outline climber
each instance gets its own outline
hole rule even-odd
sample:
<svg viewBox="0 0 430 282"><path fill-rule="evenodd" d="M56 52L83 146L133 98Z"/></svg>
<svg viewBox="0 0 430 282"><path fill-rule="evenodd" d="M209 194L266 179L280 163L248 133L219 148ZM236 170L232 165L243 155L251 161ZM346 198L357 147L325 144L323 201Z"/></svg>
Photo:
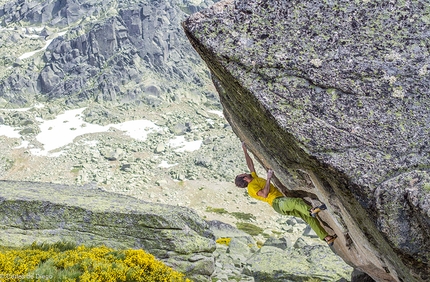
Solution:
<svg viewBox="0 0 430 282"><path fill-rule="evenodd" d="M267 180L259 177L256 174L253 161L249 155L245 143L242 141L242 146L245 156L246 162L251 174L244 173L236 176L235 183L237 187L248 189L248 194L255 199L266 202L272 206L276 212L285 215L289 215L302 218L315 232L319 238L327 242L328 246L332 246L337 236L336 234L330 236L321 225L315 215L322 210L326 209L325 204L315 208L312 208L308 205L300 198L285 197L270 181L273 175L273 170L269 169L267 173Z"/></svg>

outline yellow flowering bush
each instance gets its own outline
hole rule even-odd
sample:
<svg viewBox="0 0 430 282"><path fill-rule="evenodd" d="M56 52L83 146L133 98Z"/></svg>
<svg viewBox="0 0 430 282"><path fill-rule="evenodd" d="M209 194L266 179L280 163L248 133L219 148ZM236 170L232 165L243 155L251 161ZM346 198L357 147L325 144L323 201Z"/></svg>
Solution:
<svg viewBox="0 0 430 282"><path fill-rule="evenodd" d="M225 237L221 237L223 238L218 238L216 241L217 244L222 244L228 246L229 246L231 239L232 238Z"/></svg>
<svg viewBox="0 0 430 282"><path fill-rule="evenodd" d="M21 276L36 268L40 264L47 260L53 255L53 251L31 250L11 250L4 252L0 252L0 279L5 278L4 275L8 276L13 275Z"/></svg>
<svg viewBox="0 0 430 282"><path fill-rule="evenodd" d="M158 260L152 255L147 253L142 250L115 250L105 246L93 247L78 246L71 249L61 250L56 244L50 247L33 245L27 249L16 250L8 249L0 251L0 280L15 281L80 281L84 282L88 281L125 281L168 282L181 281L190 282L189 279L184 278L184 274L175 271Z"/></svg>

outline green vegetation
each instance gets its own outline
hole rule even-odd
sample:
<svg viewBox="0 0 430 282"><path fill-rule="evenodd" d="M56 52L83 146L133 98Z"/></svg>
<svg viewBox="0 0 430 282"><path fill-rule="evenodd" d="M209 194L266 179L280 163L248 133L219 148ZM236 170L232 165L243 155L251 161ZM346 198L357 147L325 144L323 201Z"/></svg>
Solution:
<svg viewBox="0 0 430 282"><path fill-rule="evenodd" d="M243 231L247 233L252 236L256 236L263 233L264 230L261 228L255 225L249 223L241 222L237 222L236 225L238 229Z"/></svg>
<svg viewBox="0 0 430 282"><path fill-rule="evenodd" d="M230 212L228 212L223 208L213 208L209 206L206 209L207 212L211 212L219 214L227 214Z"/></svg>
<svg viewBox="0 0 430 282"><path fill-rule="evenodd" d="M253 220L257 219L256 218L253 214L240 212L231 212L231 213L227 211L223 208L217 208L209 207L209 205L206 209L207 212L211 212L219 214L228 214L233 216L239 220L246 221ZM263 233L263 229L257 226L250 223L242 222L237 222L236 225L237 228L247 233L252 236L255 236Z"/></svg>
<svg viewBox="0 0 430 282"><path fill-rule="evenodd" d="M177 272L163 264L161 261L156 260L154 256L143 251L130 249L124 250L116 250L103 246L93 247L77 246L72 243L62 242L54 244L43 244L39 245L35 244L25 248L19 249L0 247L0 277L4 278L8 281L146 281L191 281L188 279L184 278L184 274Z"/></svg>
<svg viewBox="0 0 430 282"><path fill-rule="evenodd" d="M215 208L208 206L206 209L207 212L211 212L219 214L227 214L231 215L236 218L240 220L245 220L245 221L253 219L254 221L256 218L253 214L240 212L231 212L231 213L227 211L223 208Z"/></svg>
<svg viewBox="0 0 430 282"><path fill-rule="evenodd" d="M251 219L255 220L256 218L253 214L240 212L232 212L231 215L232 215L236 218L242 220L251 220Z"/></svg>
<svg viewBox="0 0 430 282"><path fill-rule="evenodd" d="M1 156L0 161L3 165L4 170L6 170L6 171L12 168L15 162L16 161L3 157L2 158Z"/></svg>
<svg viewBox="0 0 430 282"><path fill-rule="evenodd" d="M83 165L76 165L71 169L71 173L75 174L76 175L83 169Z"/></svg>
<svg viewBox="0 0 430 282"><path fill-rule="evenodd" d="M274 230L272 230L272 233L280 236L283 235L283 232L278 231Z"/></svg>
<svg viewBox="0 0 430 282"><path fill-rule="evenodd" d="M322 280L318 278L309 278L309 279L304 282L321 282Z"/></svg>

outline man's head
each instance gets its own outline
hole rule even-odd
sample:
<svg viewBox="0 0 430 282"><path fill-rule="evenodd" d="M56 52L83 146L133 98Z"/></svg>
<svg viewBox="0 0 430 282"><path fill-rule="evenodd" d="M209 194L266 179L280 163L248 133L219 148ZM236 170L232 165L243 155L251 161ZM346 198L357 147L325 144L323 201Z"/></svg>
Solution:
<svg viewBox="0 0 430 282"><path fill-rule="evenodd" d="M244 174L237 175L235 179L235 185L238 187L242 188L246 188L248 185L248 183L252 181L253 177L249 174L244 173Z"/></svg>

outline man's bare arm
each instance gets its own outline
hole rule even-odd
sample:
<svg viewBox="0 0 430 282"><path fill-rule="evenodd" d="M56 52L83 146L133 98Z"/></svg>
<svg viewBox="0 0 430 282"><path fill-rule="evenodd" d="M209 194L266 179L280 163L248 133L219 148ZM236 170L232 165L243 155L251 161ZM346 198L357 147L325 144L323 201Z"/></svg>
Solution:
<svg viewBox="0 0 430 282"><path fill-rule="evenodd" d="M267 177L266 182L264 188L258 191L257 194L259 196L264 198L268 198L267 197L270 191L270 181L273 175L273 170L269 169L267 173Z"/></svg>
<svg viewBox="0 0 430 282"><path fill-rule="evenodd" d="M242 142L242 148L244 152L247 165L250 171L251 172L255 172L254 164L253 161L249 155L247 150L245 142Z"/></svg>

